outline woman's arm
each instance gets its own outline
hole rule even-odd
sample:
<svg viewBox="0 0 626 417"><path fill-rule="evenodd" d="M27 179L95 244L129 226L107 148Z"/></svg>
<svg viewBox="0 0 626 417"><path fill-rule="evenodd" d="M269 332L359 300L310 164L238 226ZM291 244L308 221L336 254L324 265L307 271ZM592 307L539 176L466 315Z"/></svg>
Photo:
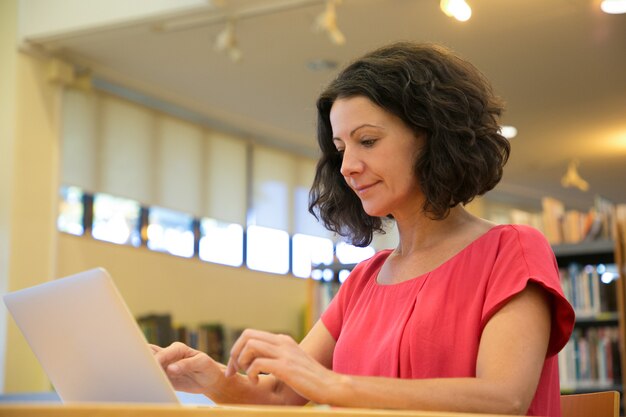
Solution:
<svg viewBox="0 0 626 417"><path fill-rule="evenodd" d="M294 344L275 335L251 332L243 335L234 345L227 375L235 369L244 369L253 384L260 372L269 373L289 386L296 393L315 402L340 406L434 410L511 414L525 414L534 396L546 355L550 334L551 319L548 298L544 290L536 284L529 284L527 288L512 299L491 318L485 327L481 338L477 361L477 378L453 378L410 380L390 378L348 376L335 373L313 361Z"/></svg>
<svg viewBox="0 0 626 417"><path fill-rule="evenodd" d="M301 405L308 401L278 379L271 375L260 375L253 380L241 374L225 376L226 366L215 361L204 353L177 342L166 348L152 347L156 358L165 370L175 389L188 392L205 394L217 403ZM302 352L323 368L331 366L335 342L321 322L317 322L298 347L292 339L281 335L271 335L281 340L289 340ZM264 332L246 330L244 334L255 334Z"/></svg>

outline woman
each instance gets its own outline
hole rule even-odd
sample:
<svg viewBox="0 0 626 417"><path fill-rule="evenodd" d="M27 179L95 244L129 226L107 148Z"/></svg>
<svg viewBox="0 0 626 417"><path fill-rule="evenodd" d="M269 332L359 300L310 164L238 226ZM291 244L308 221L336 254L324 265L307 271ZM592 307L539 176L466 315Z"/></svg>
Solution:
<svg viewBox="0 0 626 417"><path fill-rule="evenodd" d="M322 317L299 345L287 336L247 329L233 346L227 367L216 363L207 356L179 343L164 349L155 347L156 356L177 389L206 394L217 402L287 404L319 403L344 406L560 416L557 354L570 337L575 313L562 295L554 256L544 238L532 228L508 225L498 226L469 214L462 206L498 184L511 147L500 134L497 119L503 109L484 77L471 65L440 46L400 42L371 52L344 69L318 99L318 139L322 152L311 194L311 209L329 229L348 237L354 244L368 245L387 217L396 220L400 238L398 248L381 252L356 267Z"/></svg>

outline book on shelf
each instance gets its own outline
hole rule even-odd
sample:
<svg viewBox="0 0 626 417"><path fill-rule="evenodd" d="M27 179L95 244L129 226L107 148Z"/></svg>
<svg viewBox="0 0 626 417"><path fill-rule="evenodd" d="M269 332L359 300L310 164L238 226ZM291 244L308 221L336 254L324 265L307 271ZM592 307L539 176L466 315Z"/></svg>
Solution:
<svg viewBox="0 0 626 417"><path fill-rule="evenodd" d="M224 363L225 357L225 330L223 325L219 323L211 323L200 325L198 329L198 340L197 349L206 353L217 362Z"/></svg>
<svg viewBox="0 0 626 417"><path fill-rule="evenodd" d="M565 210L562 202L552 197L544 197L542 200L544 234L551 245L552 244L559 244L563 242L563 236L561 223Z"/></svg>
<svg viewBox="0 0 626 417"><path fill-rule="evenodd" d="M596 196L594 199L594 209L598 218L597 221L601 226L596 232L598 236L594 236L595 239L614 239L614 232L616 212L616 206L612 201L600 196Z"/></svg>
<svg viewBox="0 0 626 417"><path fill-rule="evenodd" d="M564 243L576 243L582 241L586 235L584 230L586 218L588 217L589 213L584 213L577 210L566 210L563 215L562 236Z"/></svg>
<svg viewBox="0 0 626 417"><path fill-rule="evenodd" d="M510 224L525 225L530 226L538 230L543 231L544 227L542 213L531 212L519 209L511 209L509 214Z"/></svg>
<svg viewBox="0 0 626 417"><path fill-rule="evenodd" d="M160 346L164 347L169 345L175 341L181 342L192 348L206 353L215 360L222 363L227 359L227 355L232 345L244 329L236 328L230 328L221 323L209 323L201 324L195 327L190 327L183 325L173 325L171 314L149 314L137 317L137 321L148 342Z"/></svg>
<svg viewBox="0 0 626 417"><path fill-rule="evenodd" d="M562 202L552 197L543 197L542 204L543 232L550 244L573 244L585 241L602 240L614 240L614 232L617 206L611 201L601 196L595 196L593 206L586 212L572 209L566 210Z"/></svg>
<svg viewBox="0 0 626 417"><path fill-rule="evenodd" d="M560 381L562 391L576 391L612 389L621 384L621 363L619 347L619 329L615 326L599 326L601 327L576 328L567 344L558 356Z"/></svg>
<svg viewBox="0 0 626 417"><path fill-rule="evenodd" d="M626 239L626 204L618 204L615 208L615 232L618 232L622 239Z"/></svg>
<svg viewBox="0 0 626 417"><path fill-rule="evenodd" d="M577 263L570 263L567 268L560 268L559 270L563 292L575 311L577 319L588 318L592 318L606 316L606 313L613 313L617 311L617 304L616 281L612 279L606 283L601 279L601 275L598 271L599 268L607 269L607 266L582 265ZM612 268L609 264L608 268Z"/></svg>
<svg viewBox="0 0 626 417"><path fill-rule="evenodd" d="M168 346L175 340L175 336L172 324L172 320L170 314L148 314L137 318L138 324L148 342L160 346Z"/></svg>

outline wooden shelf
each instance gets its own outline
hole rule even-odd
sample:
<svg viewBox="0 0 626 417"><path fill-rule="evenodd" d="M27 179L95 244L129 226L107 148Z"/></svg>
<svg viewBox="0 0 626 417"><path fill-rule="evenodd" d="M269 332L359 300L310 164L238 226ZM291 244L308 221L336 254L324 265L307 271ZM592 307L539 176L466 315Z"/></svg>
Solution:
<svg viewBox="0 0 626 417"><path fill-rule="evenodd" d="M553 245L552 248L557 259L557 263L561 267L565 266L573 262L584 264L615 263L614 249L615 250L614 242L610 240L597 240L595 241L585 241L574 244L567 244Z"/></svg>
<svg viewBox="0 0 626 417"><path fill-rule="evenodd" d="M554 252L557 257L568 257L585 255L590 255L609 254L613 257L614 247L614 242L611 240L596 240L594 241L585 241L573 244L561 244L552 246Z"/></svg>
<svg viewBox="0 0 626 417"><path fill-rule="evenodd" d="M582 383L575 386L561 386L561 394L576 394L596 392L605 391L614 391L623 392L623 386L620 384L608 384L590 383L588 384Z"/></svg>
<svg viewBox="0 0 626 417"><path fill-rule="evenodd" d="M579 315L576 316L576 325L582 325L605 324L617 324L619 319L619 314L616 312L606 312L604 313L600 313L596 315L591 316Z"/></svg>

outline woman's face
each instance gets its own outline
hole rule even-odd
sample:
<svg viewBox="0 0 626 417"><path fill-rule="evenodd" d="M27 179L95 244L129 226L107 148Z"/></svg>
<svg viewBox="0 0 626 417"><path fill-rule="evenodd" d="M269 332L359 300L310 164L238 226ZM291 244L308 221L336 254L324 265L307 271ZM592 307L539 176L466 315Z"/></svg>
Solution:
<svg viewBox="0 0 626 417"><path fill-rule="evenodd" d="M348 98L337 99L330 110L330 118L333 134L333 141L338 151L343 154L341 173L349 186L361 200L365 212L371 216L383 217L392 214L398 221L405 213L409 217L422 209L423 197L414 170L415 161L424 141L423 137L417 135L399 118L381 108L365 97L357 96Z"/></svg>

